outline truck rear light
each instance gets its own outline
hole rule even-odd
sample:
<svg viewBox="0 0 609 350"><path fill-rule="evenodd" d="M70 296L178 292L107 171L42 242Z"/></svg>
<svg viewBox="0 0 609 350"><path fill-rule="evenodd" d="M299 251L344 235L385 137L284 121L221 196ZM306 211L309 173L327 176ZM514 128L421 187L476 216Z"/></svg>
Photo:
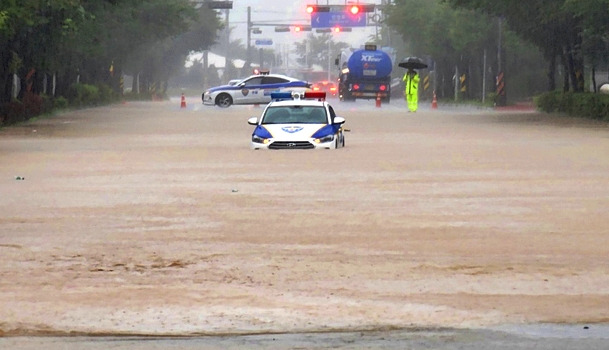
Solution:
<svg viewBox="0 0 609 350"><path fill-rule="evenodd" d="M380 85L380 91L386 91L387 87L386 85Z"/></svg>
<svg viewBox="0 0 609 350"><path fill-rule="evenodd" d="M360 86L357 84L353 84L353 90L359 90Z"/></svg>

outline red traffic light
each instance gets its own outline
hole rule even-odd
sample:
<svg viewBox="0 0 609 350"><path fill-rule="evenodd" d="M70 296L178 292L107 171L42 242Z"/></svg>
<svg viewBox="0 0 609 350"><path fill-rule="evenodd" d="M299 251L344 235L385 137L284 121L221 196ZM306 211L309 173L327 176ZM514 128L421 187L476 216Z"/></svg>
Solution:
<svg viewBox="0 0 609 350"><path fill-rule="evenodd" d="M352 31L352 28L350 27L344 27L336 26L332 28L331 31L335 33L350 32Z"/></svg>
<svg viewBox="0 0 609 350"><path fill-rule="evenodd" d="M307 5L306 10L307 13L310 14L317 12L330 12L330 6L311 5Z"/></svg>
<svg viewBox="0 0 609 350"><path fill-rule="evenodd" d="M358 15L362 13L374 12L375 10L375 4L354 4L350 5L346 5L344 8L344 11L352 15Z"/></svg>
<svg viewBox="0 0 609 350"><path fill-rule="evenodd" d="M300 32L302 31L302 27L300 26L294 26L294 31L296 32Z"/></svg>

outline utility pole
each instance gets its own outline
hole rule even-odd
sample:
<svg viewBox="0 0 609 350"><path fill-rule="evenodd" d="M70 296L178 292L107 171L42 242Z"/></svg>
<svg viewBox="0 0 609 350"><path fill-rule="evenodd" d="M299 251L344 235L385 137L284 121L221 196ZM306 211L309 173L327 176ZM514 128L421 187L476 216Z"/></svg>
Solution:
<svg viewBox="0 0 609 350"><path fill-rule="evenodd" d="M487 51L488 50L484 49L483 56L483 68L482 87L482 101L483 105L485 103L486 93L486 80L487 60Z"/></svg>
<svg viewBox="0 0 609 350"><path fill-rule="evenodd" d="M496 83L496 105L501 106L505 106L507 103L505 87L505 76L503 70L504 69L503 65L504 55L503 51L502 34L503 20L501 16L498 19L498 42L497 53L498 67Z"/></svg>
<svg viewBox="0 0 609 350"><path fill-rule="evenodd" d="M247 9L247 57L246 62L247 64L251 64L251 32L252 28L251 15L251 6L248 6Z"/></svg>
<svg viewBox="0 0 609 350"><path fill-rule="evenodd" d="M226 25L225 32L226 30L225 49L225 66L224 71L225 77L224 77L226 80L226 73L228 72L228 68L231 61L230 48L230 27L229 16L230 10L226 8L225 19Z"/></svg>
<svg viewBox="0 0 609 350"><path fill-rule="evenodd" d="M328 40L328 65L327 80L330 81L331 79L331 61L332 57L331 46L332 41L330 37Z"/></svg>

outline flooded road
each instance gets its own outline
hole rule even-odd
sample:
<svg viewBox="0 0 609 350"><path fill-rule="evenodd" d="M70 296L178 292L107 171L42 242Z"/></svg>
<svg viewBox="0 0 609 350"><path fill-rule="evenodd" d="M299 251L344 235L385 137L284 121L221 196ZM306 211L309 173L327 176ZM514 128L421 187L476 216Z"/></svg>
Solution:
<svg viewBox="0 0 609 350"><path fill-rule="evenodd" d="M606 218L609 195L609 128L604 124L539 114L529 111L503 112L466 108L423 108L415 114L407 114L402 100L376 109L374 102L334 103L337 114L348 119L345 150L267 152L248 149L252 128L246 121L263 109L242 105L225 109L203 106L193 97L182 110L178 100L155 103L140 102L64 113L0 130L0 332L0 348L26 348L46 341L44 348L77 348L82 342L102 348L205 347L241 346L278 344L278 348L368 347L455 348L504 337L516 348L547 337L558 349L571 341L595 346L608 341L593 334L609 322L609 224ZM570 335L565 338L546 335L562 332Z"/></svg>
<svg viewBox="0 0 609 350"><path fill-rule="evenodd" d="M179 350L202 349L220 350L235 349L410 349L428 349L449 350L466 349L479 350L494 349L517 350L521 349L556 350L595 350L609 348L609 326L555 325L527 325L525 326L505 326L500 329L422 329L336 333L284 334L174 338L140 337L35 337L0 338L0 347L8 349L23 350L35 350L44 348L50 350Z"/></svg>

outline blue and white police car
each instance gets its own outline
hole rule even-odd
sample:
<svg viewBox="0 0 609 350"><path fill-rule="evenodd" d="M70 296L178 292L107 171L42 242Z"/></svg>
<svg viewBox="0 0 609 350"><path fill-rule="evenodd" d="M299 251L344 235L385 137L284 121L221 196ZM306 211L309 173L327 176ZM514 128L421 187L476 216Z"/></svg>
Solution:
<svg viewBox="0 0 609 350"><path fill-rule="evenodd" d="M309 90L311 84L306 81L299 80L294 78L279 74L266 74L264 75L253 75L242 80L232 85L224 85L208 89L202 95L202 100L204 105L215 105L225 108L235 104L268 104L271 100L271 93L292 91L303 92Z"/></svg>
<svg viewBox="0 0 609 350"><path fill-rule="evenodd" d="M334 149L346 146L343 126L345 119L336 115L331 105L325 101L326 92L306 92L302 93L294 92L288 93L276 93L272 94L273 101L267 105L260 118L254 117L249 119L248 124L257 126L253 132L250 145L252 149Z"/></svg>

